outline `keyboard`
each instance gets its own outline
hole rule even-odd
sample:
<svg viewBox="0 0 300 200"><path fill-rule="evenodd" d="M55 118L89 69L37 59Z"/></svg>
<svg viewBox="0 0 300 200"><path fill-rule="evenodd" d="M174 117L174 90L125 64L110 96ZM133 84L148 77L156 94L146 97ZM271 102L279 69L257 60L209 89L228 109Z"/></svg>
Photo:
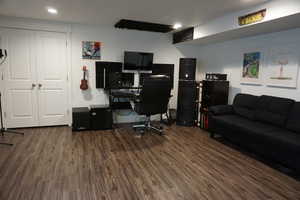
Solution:
<svg viewBox="0 0 300 200"><path fill-rule="evenodd" d="M116 98L135 98L137 94L136 92L124 91L113 91L111 92L111 96L112 96Z"/></svg>

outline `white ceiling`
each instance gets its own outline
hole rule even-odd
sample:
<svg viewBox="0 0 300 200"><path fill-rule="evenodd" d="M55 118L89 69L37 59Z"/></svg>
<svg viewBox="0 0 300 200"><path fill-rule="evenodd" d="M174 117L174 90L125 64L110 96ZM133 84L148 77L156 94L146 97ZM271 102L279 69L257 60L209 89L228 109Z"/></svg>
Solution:
<svg viewBox="0 0 300 200"><path fill-rule="evenodd" d="M69 22L89 24L94 24L113 25L122 18L167 24L174 24L175 22L179 22L186 26L196 25L204 23L212 19L223 15L227 13L248 8L258 4L265 2L269 0L0 0L0 15L23 17ZM58 9L58 15L54 16L47 13L46 8L48 6L54 7Z"/></svg>

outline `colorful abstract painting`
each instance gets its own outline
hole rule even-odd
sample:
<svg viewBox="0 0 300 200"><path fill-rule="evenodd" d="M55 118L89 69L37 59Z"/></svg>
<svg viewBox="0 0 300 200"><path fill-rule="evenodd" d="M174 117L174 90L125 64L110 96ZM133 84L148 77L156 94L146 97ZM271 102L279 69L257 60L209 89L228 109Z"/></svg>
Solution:
<svg viewBox="0 0 300 200"><path fill-rule="evenodd" d="M261 56L261 52L252 52L250 53L246 53L244 54L243 63L242 74L242 78L241 82L244 83L259 83L260 81L260 68Z"/></svg>
<svg viewBox="0 0 300 200"><path fill-rule="evenodd" d="M82 44L82 57L83 59L87 59L100 60L101 58L101 42L89 41L83 41Z"/></svg>

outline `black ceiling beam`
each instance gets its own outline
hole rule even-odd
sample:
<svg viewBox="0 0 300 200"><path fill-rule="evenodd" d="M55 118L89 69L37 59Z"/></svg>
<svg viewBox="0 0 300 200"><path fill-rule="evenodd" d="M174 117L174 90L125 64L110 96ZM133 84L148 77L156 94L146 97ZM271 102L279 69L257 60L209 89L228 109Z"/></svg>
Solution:
<svg viewBox="0 0 300 200"><path fill-rule="evenodd" d="M146 22L140 21L129 20L125 19L121 19L120 21L115 24L115 28L128 29L144 31L157 32L166 33L174 30L172 25L168 25L153 23Z"/></svg>

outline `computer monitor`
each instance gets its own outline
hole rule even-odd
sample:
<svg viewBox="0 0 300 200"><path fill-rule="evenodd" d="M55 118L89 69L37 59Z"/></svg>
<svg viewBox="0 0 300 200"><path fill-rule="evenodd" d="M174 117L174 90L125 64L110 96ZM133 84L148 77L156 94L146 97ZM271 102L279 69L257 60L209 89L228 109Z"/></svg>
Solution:
<svg viewBox="0 0 300 200"><path fill-rule="evenodd" d="M126 51L124 54L124 70L133 71L150 71L152 70L153 60L153 53L139 52Z"/></svg>

